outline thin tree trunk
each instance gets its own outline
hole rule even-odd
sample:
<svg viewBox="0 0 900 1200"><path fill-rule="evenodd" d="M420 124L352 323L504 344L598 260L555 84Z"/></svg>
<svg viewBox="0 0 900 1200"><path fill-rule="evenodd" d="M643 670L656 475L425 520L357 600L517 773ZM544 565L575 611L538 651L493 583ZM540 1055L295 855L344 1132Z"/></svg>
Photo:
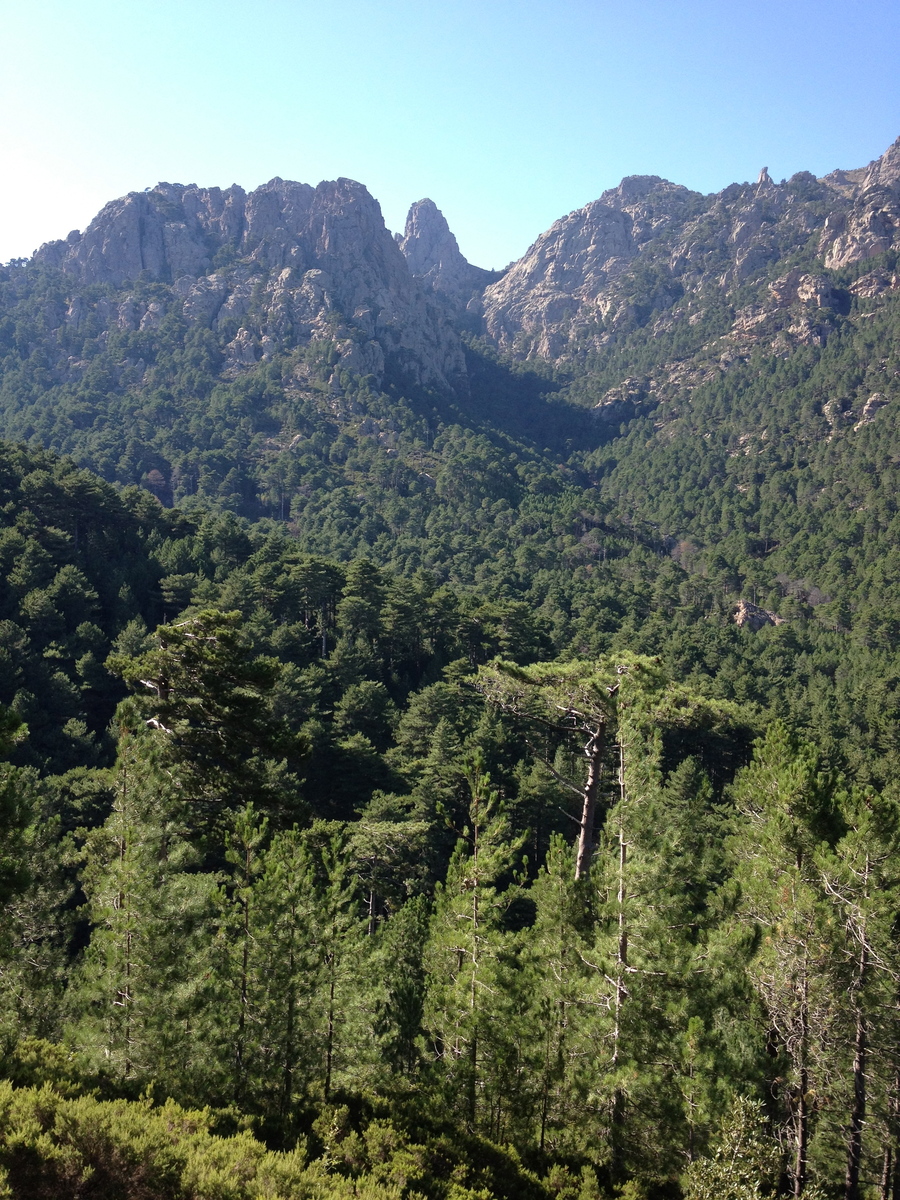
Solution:
<svg viewBox="0 0 900 1200"><path fill-rule="evenodd" d="M624 748L620 741L619 748L619 787L620 791L618 836L619 846L617 897L617 927L615 1003L612 1066L618 1066L621 1044L621 1021L626 991L624 980L628 964L628 931L625 909L627 894L626 882L627 848L624 821L624 808L626 797L625 780ZM624 1127L625 1123L625 1095L620 1085L616 1083L612 1101L611 1120L611 1145L614 1173L619 1173L622 1168Z"/></svg>
<svg viewBox="0 0 900 1200"><path fill-rule="evenodd" d="M892 1176L888 1182L890 1200L900 1200L900 1170L898 1170L898 1159L900 1159L900 1067L896 1067L894 1076L893 1091L889 1105L890 1121L886 1156L892 1163Z"/></svg>
<svg viewBox="0 0 900 1200"><path fill-rule="evenodd" d="M245 1063L244 1058L246 1027L246 1015L249 999L249 942L250 938L249 913L249 900L245 897L242 902L243 913L242 948L240 986L240 1005L236 1046L236 1095L239 1099L243 1092ZM249 878L249 851L246 864L247 874Z"/></svg>
<svg viewBox="0 0 900 1200"><path fill-rule="evenodd" d="M131 1059L132 1039L132 946L131 915L130 906L127 916L128 926L126 934L126 948L125 985L123 993L123 1001L125 1008L126 1021L125 1028L125 1049L124 1072L126 1079L131 1076L133 1064Z"/></svg>
<svg viewBox="0 0 900 1200"><path fill-rule="evenodd" d="M480 799L477 788L473 794L472 875L473 880L472 895L472 970L470 986L470 1017L472 1024L470 1048L470 1069L468 1109L470 1127L474 1129L475 1125L477 1094L478 1038L478 998L477 989L480 960L479 947L480 914L479 897L480 878L479 867Z"/></svg>
<svg viewBox="0 0 900 1200"><path fill-rule="evenodd" d="M539 1151L544 1152L547 1119L548 1114L550 1081L549 1079L552 1033L548 1025L545 1042L545 1060L541 1095Z"/></svg>
<svg viewBox="0 0 900 1200"><path fill-rule="evenodd" d="M588 874L593 846L593 834L597 801L606 739L606 730L604 725L600 725L592 735L585 747L585 752L588 758L588 775L583 794L583 804L576 861L575 878L579 879Z"/></svg>
<svg viewBox="0 0 900 1200"><path fill-rule="evenodd" d="M475 1129L477 1090L477 1054L478 1050L477 1041L477 1036L474 1032L471 1038L469 1050L470 1064L470 1073L468 1091L468 1121L470 1129Z"/></svg>
<svg viewBox="0 0 900 1200"><path fill-rule="evenodd" d="M859 1200L859 1180L862 1152L862 1134L865 1120L866 1108L867 1023L863 1011L858 1011L857 1015L853 1071L853 1083L854 1099L851 1113L847 1152L847 1162L845 1180L845 1200Z"/></svg>
<svg viewBox="0 0 900 1200"><path fill-rule="evenodd" d="M806 1182L808 1143L808 1114L807 1103L808 1073L804 1066L800 1072L800 1085L796 1118L797 1142L794 1176L794 1186L793 1193L796 1198L802 1196Z"/></svg>
<svg viewBox="0 0 900 1200"><path fill-rule="evenodd" d="M884 1146L882 1172L880 1190L880 1196L881 1200L891 1200L893 1165L892 1147L889 1144Z"/></svg>
<svg viewBox="0 0 900 1200"><path fill-rule="evenodd" d="M809 1079L807 1058L808 1042L808 981L805 965L800 1016L799 1063L799 1090L796 1117L796 1150L793 1193L796 1199L801 1197L805 1189L807 1174L809 1119L807 1098L809 1087Z"/></svg>
<svg viewBox="0 0 900 1200"><path fill-rule="evenodd" d="M623 806L625 802L624 751L620 744L619 749L619 776L620 798L618 839L619 843L619 854L617 900L617 923L618 929L616 959L615 1009L612 1063L616 1066L619 1057L621 1012L625 994L624 976L627 969L628 955L628 932L625 916L626 886L627 844L625 837Z"/></svg>
<svg viewBox="0 0 900 1200"><path fill-rule="evenodd" d="M859 1200L859 1181L862 1153L862 1137L866 1114L866 1078L868 1043L867 1039L868 1031L864 1005L864 990L868 968L868 951L867 947L865 913L863 914L859 936L860 948L855 989L856 1026L854 1046L853 1079L853 1105L851 1110L847 1144L847 1157L845 1179L845 1200ZM867 854L863 879L866 899L868 899L869 860Z"/></svg>
<svg viewBox="0 0 900 1200"><path fill-rule="evenodd" d="M132 937L133 933L132 926L131 892L126 875L126 869L130 827L125 824L128 804L128 773L126 765L122 772L122 782L120 811L122 815L123 831L119 840L119 885L115 905L118 912L124 915L125 927L124 948L125 952L124 979L123 985L119 990L125 1018L123 1068L125 1079L131 1076L133 1066L131 1057L132 1037Z"/></svg>
<svg viewBox="0 0 900 1200"><path fill-rule="evenodd" d="M326 1049L326 1068L324 1093L326 1101L330 1096L332 1075L334 1034L335 998L334 957L332 953L330 966L329 1001Z"/></svg>
<svg viewBox="0 0 900 1200"><path fill-rule="evenodd" d="M296 990L294 981L295 965L294 949L292 941L289 957L289 982L287 1004L284 1059L282 1103L282 1115L288 1115L292 1103L293 1083L294 1034L295 1020ZM295 913L291 912L292 922L295 917Z"/></svg>

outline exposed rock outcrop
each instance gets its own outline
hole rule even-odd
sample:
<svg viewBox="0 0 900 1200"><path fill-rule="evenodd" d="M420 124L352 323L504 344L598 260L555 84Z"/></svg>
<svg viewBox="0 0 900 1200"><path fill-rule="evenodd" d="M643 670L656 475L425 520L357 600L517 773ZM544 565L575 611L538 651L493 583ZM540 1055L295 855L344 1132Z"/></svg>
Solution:
<svg viewBox="0 0 900 1200"><path fill-rule="evenodd" d="M502 272L489 271L470 264L462 254L445 218L432 200L426 198L412 205L407 217L404 233L395 237L413 276L449 303L459 316L466 312L477 317L481 314L481 296L485 288L502 276Z"/></svg>
<svg viewBox="0 0 900 1200"><path fill-rule="evenodd" d="M900 137L881 157L870 163L851 191L853 199L849 210L837 212L827 218L820 245L826 267L837 268L876 256L900 245ZM860 172L835 172L845 177L852 175L859 176Z"/></svg>
<svg viewBox="0 0 900 1200"><path fill-rule="evenodd" d="M734 622L740 627L748 627L751 631L756 632L768 625L776 626L785 623L785 619L775 613L742 599L738 603L734 615Z"/></svg>
<svg viewBox="0 0 900 1200"><path fill-rule="evenodd" d="M604 193L600 199L557 221L498 282L485 290L484 313L486 331L502 349L545 358L558 358L571 340L597 322L627 318L627 305L617 307L609 286L638 254L641 244L648 241L678 216L694 193L652 175L625 178L617 188Z"/></svg>
<svg viewBox="0 0 900 1200"><path fill-rule="evenodd" d="M555 223L510 270L503 280L489 288L485 296L485 323L487 331L503 350L515 350L521 345L520 334L529 337L529 351L540 357L553 358L558 356L568 339L573 320L584 324L583 308L598 305L602 287L635 253L630 218L598 200Z"/></svg>
<svg viewBox="0 0 900 1200"><path fill-rule="evenodd" d="M460 329L486 334L503 353L567 365L617 342L642 327L671 347L640 379L617 381L596 404L604 419L617 419L655 405L746 360L755 347L786 355L799 345L823 345L855 300L871 299L898 285L894 267L878 267L845 289L837 289L825 272L900 247L900 138L880 158L860 170L835 171L821 179L803 171L777 185L763 167L754 183L734 184L708 197L655 176L631 176L593 202L558 220L503 274L476 268L465 259L442 213L430 199L412 204L402 236L387 233L379 206L362 185L346 179L311 185L275 179L252 192L167 184L107 204L85 232L42 247L37 256L84 284L104 283L125 291L131 281L147 278L168 285L185 320L227 334L226 367L235 372L284 348L319 340L336 345L342 366L378 377L398 366L409 379L443 387L466 387ZM109 328L153 330L169 311L165 299L139 303L126 290L109 309ZM63 319L79 327L86 310L75 294ZM676 333L699 324L704 342Z"/></svg>
<svg viewBox="0 0 900 1200"><path fill-rule="evenodd" d="M874 419L878 411L889 403L889 398L879 392L870 395L864 404L860 413L859 419L854 426L855 431L866 425L871 423Z"/></svg>
<svg viewBox="0 0 900 1200"><path fill-rule="evenodd" d="M167 281L185 275L197 275L211 269L212 256L224 245L238 247L246 228L247 195L236 185L224 191L218 188L205 189L160 183L154 189L126 195L106 205L82 234L74 230L66 240L44 244L35 258L61 268L85 283L110 283L117 288L147 272L150 278Z"/></svg>
<svg viewBox="0 0 900 1200"><path fill-rule="evenodd" d="M385 226L379 206L363 186L345 178L313 186L275 179L247 195L236 185L226 191L160 183L153 191L130 194L106 206L84 233L40 248L37 259L58 267L84 284L109 283L118 288L142 277L171 284L187 321L219 329L238 321L228 349L228 364L239 368L279 349L317 339L335 341L347 366L380 376L389 360L417 381L449 387L463 385L465 368L461 345L448 321L409 272L404 258ZM154 318L146 312L119 318L143 328Z"/></svg>
<svg viewBox="0 0 900 1200"><path fill-rule="evenodd" d="M736 184L708 197L653 176L630 177L591 204L566 216L540 237L500 282L487 288L484 299L485 329L501 349L525 357L565 359L605 345L655 315L673 309L673 320L658 325L663 333L679 319L699 319L697 312L678 304L717 278L725 294L782 259L787 249L800 249L822 223L822 202L849 207L840 193L808 173L801 173L782 185L775 185L764 168L755 184ZM789 303L808 303L810 296L794 294Z"/></svg>
<svg viewBox="0 0 900 1200"><path fill-rule="evenodd" d="M900 275L883 271L876 270L867 273L858 278L848 289L850 293L857 296L861 299L872 299L886 291L900 287Z"/></svg>

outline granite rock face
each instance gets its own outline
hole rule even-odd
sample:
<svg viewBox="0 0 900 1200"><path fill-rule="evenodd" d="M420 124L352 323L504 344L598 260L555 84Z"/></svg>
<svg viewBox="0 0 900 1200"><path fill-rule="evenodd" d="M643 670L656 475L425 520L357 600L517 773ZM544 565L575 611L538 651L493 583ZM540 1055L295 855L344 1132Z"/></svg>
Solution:
<svg viewBox="0 0 900 1200"><path fill-rule="evenodd" d="M839 268L883 253L900 245L900 138L881 157L873 161L864 172L854 172L857 178L851 191L852 201L849 209L837 212L827 219L820 246L826 267Z"/></svg>
<svg viewBox="0 0 900 1200"><path fill-rule="evenodd" d="M636 254L631 224L625 215L598 201L556 222L509 271L503 280L489 288L485 296L484 320L487 332L502 350L514 351L522 346L522 335L529 339L529 348L537 357L556 358L563 348L568 326L581 316L584 309L601 305L602 286Z"/></svg>
<svg viewBox="0 0 900 1200"><path fill-rule="evenodd" d="M820 179L805 171L777 184L763 167L754 182L736 183L707 197L656 176L633 176L553 224L506 272L489 272L468 263L438 206L426 198L411 206L403 235L390 236L377 203L363 186L345 178L313 186L276 179L252 192L167 184L108 204L85 231L42 247L36 257L85 285L104 284L120 290L108 316L110 329L153 329L169 310L165 298L137 303L130 283L148 278L170 289L172 303L189 324L209 327L226 340L226 370L237 371L286 349L319 341L336 346L341 366L382 379L389 369L419 383L458 390L467 388L460 330L484 335L509 357L574 364L643 328L675 343L679 326L711 330L704 345L651 370L644 378L622 382L597 402L607 420L637 410L722 373L760 347L785 355L798 345L823 345L835 327L837 310L852 296L864 299L898 286L894 267L879 267L860 278L841 298L825 272L900 248L900 139L866 168L836 171ZM73 293L66 322L83 321L85 306Z"/></svg>
<svg viewBox="0 0 900 1200"><path fill-rule="evenodd" d="M65 272L83 284L106 283L120 289L140 277L170 284L186 320L219 330L238 324L226 351L229 364L235 368L270 356L278 350L317 339L336 341L342 360L352 360L353 369L381 377L389 360L413 381L445 387L464 386L465 366L460 342L440 308L410 273L403 255L385 226L379 206L363 186L345 178L313 186L276 179L248 194L237 186L224 190L159 183L152 191L130 194L105 206L84 233L41 247L36 258Z"/></svg>
<svg viewBox="0 0 900 1200"><path fill-rule="evenodd" d="M161 183L150 191L131 193L106 205L82 234L75 231L64 241L45 244L37 253L37 259L58 267L85 283L110 283L117 288L147 272L152 279L165 280L210 271L213 254L225 244L238 245L244 231L247 196L241 187L204 189Z"/></svg>
<svg viewBox="0 0 900 1200"><path fill-rule="evenodd" d="M519 358L547 359L565 364L610 345L640 326L651 324L656 337L670 332L680 322L702 321L711 303L735 303L731 345L718 348L729 362L760 342L786 351L798 344L822 344L829 334L837 298L826 277L815 270L790 270L748 307L745 286L770 277L779 262L793 255L809 255L811 245L821 268L842 267L900 246L900 139L865 169L836 171L820 179L805 171L777 184L762 167L754 183L735 184L707 197L654 176L629 177L595 201L557 221L501 279L483 292L484 331L502 351ZM894 284L880 277L859 285L875 293Z"/></svg>
<svg viewBox="0 0 900 1200"><path fill-rule="evenodd" d="M661 225L668 224L693 193L656 177L630 177L596 201L565 216L544 233L498 283L489 286L484 297L485 330L501 349L551 359L559 357L572 337L613 309L614 290L611 285L638 254L641 243L652 238Z"/></svg>
<svg viewBox="0 0 900 1200"><path fill-rule="evenodd" d="M775 613L742 599L737 604L733 617L735 624L742 628L747 626L752 632L756 632L768 625L778 626L785 623L785 619Z"/></svg>
<svg viewBox="0 0 900 1200"><path fill-rule="evenodd" d="M462 254L443 214L431 200L426 198L412 205L407 216L404 233L394 235L413 276L447 303L451 311L460 319L480 316L482 309L482 294L485 288L502 276L502 272L489 271L470 264Z"/></svg>
<svg viewBox="0 0 900 1200"><path fill-rule="evenodd" d="M689 315L686 300L713 282L725 295L780 259L786 250L804 245L822 219L816 215L822 204L843 199L827 185L805 172L783 185L775 185L764 168L755 184L737 184L707 197L656 177L630 177L592 203L566 216L542 235L501 281L485 290L485 330L499 347L518 356L565 360L605 345L645 321L650 313L672 313L675 320Z"/></svg>
<svg viewBox="0 0 900 1200"><path fill-rule="evenodd" d="M872 423L878 411L889 403L889 398L880 392L876 392L869 396L862 408L859 419L853 427L855 431L868 424Z"/></svg>

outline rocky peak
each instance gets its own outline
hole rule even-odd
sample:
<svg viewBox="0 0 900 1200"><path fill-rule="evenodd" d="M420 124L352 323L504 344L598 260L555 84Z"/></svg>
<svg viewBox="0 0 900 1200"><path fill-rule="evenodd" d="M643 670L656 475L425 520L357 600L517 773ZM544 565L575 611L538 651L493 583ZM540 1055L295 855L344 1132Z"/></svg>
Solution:
<svg viewBox="0 0 900 1200"><path fill-rule="evenodd" d="M617 211L627 214L631 220L631 232L635 243L639 245L655 236L657 232L695 212L698 205L703 203L703 196L687 188L657 176L630 176L624 178L618 186L602 193L599 202Z"/></svg>
<svg viewBox="0 0 900 1200"><path fill-rule="evenodd" d="M866 171L862 181L862 192L874 187L882 187L887 188L895 192L900 191L900 137L880 157L872 162Z"/></svg>
<svg viewBox="0 0 900 1200"><path fill-rule="evenodd" d="M659 188L668 188L675 186L658 176L625 176L618 186L601 193L600 202L619 209L624 209L646 200L653 193Z"/></svg>
<svg viewBox="0 0 900 1200"><path fill-rule="evenodd" d="M463 349L446 319L410 274L403 256L384 223L379 205L362 184L343 178L316 186L275 178L248 194L236 186L226 190L163 183L144 192L132 193L108 204L84 232L42 247L36 257L70 275L79 284L106 283L120 289L141 277L170 284L186 318L216 328L221 321L240 323L227 359L239 368L286 347L321 338L340 341L353 369L380 376L390 358L419 381L456 387L464 375Z"/></svg>
<svg viewBox="0 0 900 1200"><path fill-rule="evenodd" d="M651 210L674 217L686 201L699 198L699 194L681 185L673 183L659 176L626 176L616 188L604 190L599 199L599 203L634 216Z"/></svg>
<svg viewBox="0 0 900 1200"><path fill-rule="evenodd" d="M506 353L565 361L602 348L647 322L662 335L679 323L701 321L711 292L737 300L736 287L750 285L739 306L724 354L732 362L754 344L823 341L830 331L831 285L808 268L775 278L785 255L806 254L816 236L824 268L842 266L900 246L900 138L879 159L858 171L836 171L820 180L803 171L777 187L764 166L754 183L736 183L709 197L653 175L628 176L594 201L559 219L503 276L474 266L465 259L442 213L429 198L412 204L402 236L387 233L379 205L362 185L346 178L312 185L275 178L253 192L164 183L108 204L85 231L42 247L37 258L66 272L78 284L106 283L122 290L141 277L169 285L186 320L236 331L228 347L228 361L237 369L281 348L317 339L336 341L344 364L380 377L389 358L423 381L445 386L464 377L463 355L456 330L463 326L485 333ZM117 302L120 328L150 328L160 313L137 312L129 297ZM865 287L884 289L894 284L873 277Z"/></svg>
<svg viewBox="0 0 900 1200"><path fill-rule="evenodd" d="M431 199L425 198L413 204L408 213L404 233L395 237L413 276L447 301L457 310L480 311L480 295L486 286L500 277L500 273L486 270L470 264L460 252L457 241L442 213Z"/></svg>
<svg viewBox="0 0 900 1200"><path fill-rule="evenodd" d="M302 236L308 224L316 192L310 185L283 180L277 176L247 196L240 230L239 247L243 252L253 255L258 259L268 256L262 248L288 247Z"/></svg>
<svg viewBox="0 0 900 1200"><path fill-rule="evenodd" d="M236 184L227 190L161 183L152 189L131 193L106 205L83 234L73 231L66 240L45 244L35 258L60 268L85 283L105 282L117 287L145 272L153 279L165 279L210 268L210 248L238 240L243 232L246 195Z"/></svg>
<svg viewBox="0 0 900 1200"><path fill-rule="evenodd" d="M823 265L828 268L871 257L900 244L900 140L863 171L840 171L819 180L807 172L797 173L785 185L776 185L764 166L753 183L737 183L706 197L656 176L631 176L593 202L556 222L484 296L484 329L502 350L521 356L564 360L601 348L648 319L668 330L679 320L697 320L703 292L716 285L726 297L737 287L758 280L760 284L786 254L807 253L811 238L819 236ZM812 310L829 308L829 287L818 276L799 274L786 282L792 298L779 300L777 284L768 302L763 295L756 312L742 307L740 338L779 334L786 318L768 311L798 306L805 311L784 333L784 338L823 340L829 331Z"/></svg>
<svg viewBox="0 0 900 1200"><path fill-rule="evenodd" d="M486 330L501 348L530 356L557 358L590 327L627 322L633 311L618 285L644 247L704 208L703 196L656 176L631 176L593 202L557 221L509 270L504 279L486 289L484 316Z"/></svg>
<svg viewBox="0 0 900 1200"><path fill-rule="evenodd" d="M636 255L631 216L601 199L565 216L540 237L500 281L485 289L484 317L487 333L505 350L520 349L524 338L530 347L527 352L550 358L558 356L569 336L569 324L580 316L584 308L597 300L603 286Z"/></svg>
<svg viewBox="0 0 900 1200"><path fill-rule="evenodd" d="M466 269L469 265L459 250L458 243L442 213L431 199L425 198L413 204L409 210L403 235L395 235L412 273L422 279L449 272L454 273Z"/></svg>
<svg viewBox="0 0 900 1200"><path fill-rule="evenodd" d="M900 245L900 137L883 154L866 168L855 171L837 171L824 179L853 200L850 209L839 209L830 215L823 229L820 246L826 267L837 268L881 254Z"/></svg>

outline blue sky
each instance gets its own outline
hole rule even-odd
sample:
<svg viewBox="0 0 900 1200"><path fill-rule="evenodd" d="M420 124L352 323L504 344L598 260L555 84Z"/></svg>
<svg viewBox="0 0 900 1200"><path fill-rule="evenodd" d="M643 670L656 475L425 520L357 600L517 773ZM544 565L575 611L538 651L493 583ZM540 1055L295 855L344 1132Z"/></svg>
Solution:
<svg viewBox="0 0 900 1200"><path fill-rule="evenodd" d="M554 219L594 198L627 174L654 173L706 192L755 176L764 163L776 180L805 168L818 173L866 164L900 135L900 7L896 0L556 0L446 0L431 4L406 0L215 0L0 0L0 261L30 253L38 244L84 226L107 199L163 181L252 188L275 175L313 183L342 175L363 181L380 202L390 229L402 228L409 203L428 195L442 208L469 260L491 268L517 257Z"/></svg>

